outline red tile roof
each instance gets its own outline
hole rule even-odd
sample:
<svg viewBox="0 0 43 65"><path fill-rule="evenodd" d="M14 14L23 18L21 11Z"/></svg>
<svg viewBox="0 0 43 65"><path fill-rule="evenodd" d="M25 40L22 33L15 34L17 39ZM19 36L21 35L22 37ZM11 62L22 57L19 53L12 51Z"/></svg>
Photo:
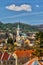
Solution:
<svg viewBox="0 0 43 65"><path fill-rule="evenodd" d="M0 53L0 58L1 60L2 53Z"/></svg>
<svg viewBox="0 0 43 65"><path fill-rule="evenodd" d="M2 60L8 60L9 54L6 52L5 52L3 57Z"/></svg>
<svg viewBox="0 0 43 65"><path fill-rule="evenodd" d="M43 63L42 62L38 62L42 65L43 65Z"/></svg>
<svg viewBox="0 0 43 65"><path fill-rule="evenodd" d="M34 63L36 59L38 61L40 65L43 65L41 61L40 63L37 59L38 58L34 58L32 59L26 63L22 65L33 65L33 61Z"/></svg>
<svg viewBox="0 0 43 65"><path fill-rule="evenodd" d="M11 55L6 52L2 53L0 53L0 60L9 60L11 56Z"/></svg>
<svg viewBox="0 0 43 65"><path fill-rule="evenodd" d="M22 65L32 65L32 64L34 61L34 59L31 60L24 64Z"/></svg>
<svg viewBox="0 0 43 65"><path fill-rule="evenodd" d="M31 50L18 50L14 52L18 57L31 57L32 56L32 52L34 51Z"/></svg>

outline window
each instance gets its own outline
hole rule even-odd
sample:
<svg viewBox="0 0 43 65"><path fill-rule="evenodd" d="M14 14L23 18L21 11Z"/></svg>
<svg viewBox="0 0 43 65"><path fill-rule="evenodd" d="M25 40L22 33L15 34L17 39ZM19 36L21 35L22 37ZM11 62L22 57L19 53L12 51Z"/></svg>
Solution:
<svg viewBox="0 0 43 65"><path fill-rule="evenodd" d="M10 61L10 65L13 65L13 61Z"/></svg>
<svg viewBox="0 0 43 65"><path fill-rule="evenodd" d="M6 61L3 61L3 65L6 65Z"/></svg>

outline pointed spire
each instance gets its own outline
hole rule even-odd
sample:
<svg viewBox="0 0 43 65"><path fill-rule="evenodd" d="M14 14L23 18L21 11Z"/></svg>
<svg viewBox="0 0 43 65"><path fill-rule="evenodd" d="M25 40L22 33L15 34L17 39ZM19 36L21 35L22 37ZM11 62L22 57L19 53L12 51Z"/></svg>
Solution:
<svg viewBox="0 0 43 65"><path fill-rule="evenodd" d="M19 23L17 29L19 30Z"/></svg>
<svg viewBox="0 0 43 65"><path fill-rule="evenodd" d="M20 30L19 25L18 23L17 30L17 36L19 36L19 32Z"/></svg>

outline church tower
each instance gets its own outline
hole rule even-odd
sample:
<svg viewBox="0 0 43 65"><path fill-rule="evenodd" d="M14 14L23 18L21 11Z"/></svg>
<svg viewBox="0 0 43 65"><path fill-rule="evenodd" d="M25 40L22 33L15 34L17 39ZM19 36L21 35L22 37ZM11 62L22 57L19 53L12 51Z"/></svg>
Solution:
<svg viewBox="0 0 43 65"><path fill-rule="evenodd" d="M16 41L19 42L20 38L20 34L19 36L20 30L19 25L18 23L16 34Z"/></svg>
<svg viewBox="0 0 43 65"><path fill-rule="evenodd" d="M20 30L19 25L18 23L17 30L17 36L19 36Z"/></svg>

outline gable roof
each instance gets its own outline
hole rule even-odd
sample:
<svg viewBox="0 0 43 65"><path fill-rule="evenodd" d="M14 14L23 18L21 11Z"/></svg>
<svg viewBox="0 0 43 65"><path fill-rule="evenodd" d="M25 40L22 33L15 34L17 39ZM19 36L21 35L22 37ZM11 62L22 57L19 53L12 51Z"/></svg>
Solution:
<svg viewBox="0 0 43 65"><path fill-rule="evenodd" d="M43 65L42 63L37 60L37 58L34 58L32 59L26 63L22 65L36 65L34 64L39 65Z"/></svg>
<svg viewBox="0 0 43 65"><path fill-rule="evenodd" d="M11 57L12 59L12 55L6 52L2 52L4 53L0 53L0 60L9 60ZM13 58L14 58L14 57L13 56Z"/></svg>
<svg viewBox="0 0 43 65"><path fill-rule="evenodd" d="M3 55L2 59L3 60L8 60L9 56L10 55L6 52L3 54L5 55L1 54Z"/></svg>

